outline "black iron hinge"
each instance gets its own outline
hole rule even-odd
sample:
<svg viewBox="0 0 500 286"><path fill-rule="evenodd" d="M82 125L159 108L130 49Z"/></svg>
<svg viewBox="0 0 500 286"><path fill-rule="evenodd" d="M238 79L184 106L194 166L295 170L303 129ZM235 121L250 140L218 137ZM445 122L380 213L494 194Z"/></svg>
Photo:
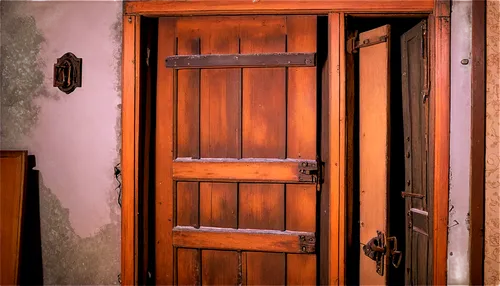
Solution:
<svg viewBox="0 0 500 286"><path fill-rule="evenodd" d="M323 182L323 172L324 164L317 155L316 162L306 161L299 163L299 181L304 182L311 182L316 184L317 191L321 191L321 185Z"/></svg>
<svg viewBox="0 0 500 286"><path fill-rule="evenodd" d="M380 37L375 37L363 40L362 42L359 41L358 36L359 36L357 31L354 31L354 36L348 39L346 43L346 51L351 54L353 53L357 53L358 49L361 48L370 46L378 44L383 42L387 42L388 38L388 35L378 36Z"/></svg>

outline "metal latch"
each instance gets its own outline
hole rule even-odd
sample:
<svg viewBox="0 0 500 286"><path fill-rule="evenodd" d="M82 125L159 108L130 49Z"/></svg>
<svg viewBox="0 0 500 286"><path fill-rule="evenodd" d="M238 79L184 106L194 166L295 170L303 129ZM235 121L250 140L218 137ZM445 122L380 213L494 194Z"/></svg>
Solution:
<svg viewBox="0 0 500 286"><path fill-rule="evenodd" d="M376 262L376 271L380 276L384 276L384 265L385 257L388 257L395 268L399 267L402 259L402 255L401 251L397 250L397 241L396 237L390 237L386 239L383 232L377 231L377 236L369 240L363 247L363 251L365 255Z"/></svg>
<svg viewBox="0 0 500 286"><path fill-rule="evenodd" d="M380 43L385 42L387 42L388 38L388 36L386 35L364 39L361 43L358 39L358 33L359 32L355 31L354 36L348 39L346 43L346 51L351 54L353 53L357 53L357 49L370 46Z"/></svg>
<svg viewBox="0 0 500 286"><path fill-rule="evenodd" d="M323 163L317 155L316 162L304 161L299 163L298 171L299 173L298 178L300 182L309 182L316 183L317 191L320 191L323 180L322 175Z"/></svg>

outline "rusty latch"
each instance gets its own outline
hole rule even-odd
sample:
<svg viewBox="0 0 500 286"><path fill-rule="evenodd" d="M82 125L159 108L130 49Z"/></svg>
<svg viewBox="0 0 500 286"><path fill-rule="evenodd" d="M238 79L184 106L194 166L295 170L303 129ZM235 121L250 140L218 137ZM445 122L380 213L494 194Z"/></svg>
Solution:
<svg viewBox="0 0 500 286"><path fill-rule="evenodd" d="M395 236L386 238L383 232L377 230L377 236L369 240L363 247L363 251L365 255L376 262L376 272L383 277L384 273L384 262L386 257L390 258L391 263L395 268L399 268L402 258L402 252L397 249L397 239Z"/></svg>
<svg viewBox="0 0 500 286"><path fill-rule="evenodd" d="M322 174L323 163L317 155L316 162L307 161L299 162L298 171L298 178L300 182L307 182L316 183L317 187L317 191L320 191L323 181Z"/></svg>
<svg viewBox="0 0 500 286"><path fill-rule="evenodd" d="M366 47L380 43L385 42L389 39L387 35L383 35L383 36L366 39L361 42L358 39L358 35L356 30L355 35L355 36L354 36L348 39L346 43L346 48L347 52L351 54L353 53L357 53L357 50L360 48Z"/></svg>

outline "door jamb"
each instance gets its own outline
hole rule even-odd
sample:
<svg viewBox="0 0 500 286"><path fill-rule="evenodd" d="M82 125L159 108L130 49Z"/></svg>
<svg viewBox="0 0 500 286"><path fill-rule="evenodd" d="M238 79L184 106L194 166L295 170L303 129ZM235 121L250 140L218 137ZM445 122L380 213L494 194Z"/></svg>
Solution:
<svg viewBox="0 0 500 286"><path fill-rule="evenodd" d="M328 175L334 183L329 191L339 196L330 196L329 206L338 206L339 213L330 213L330 231L329 242L329 257L339 257L330 261L328 280L332 284L345 284L345 254L346 198L345 187L346 173L345 100L345 69L343 20L345 14L334 12L335 8L347 13L364 12L376 13L387 12L407 12L411 9L424 13L431 13L430 37L434 53L431 56L431 114L430 129L432 173L434 193L433 204L434 208L433 221L433 284L446 284L448 208L449 133L450 67L450 0L435 0L433 9L422 4L418 7L414 7L418 1L402 1L398 0L393 2L381 1L379 6L376 1L369 1L370 7L360 8L357 2L351 6L344 1L308 1L284 3L263 2L255 9L243 4L226 6L222 4L210 10L198 9L205 15L238 14L324 14L329 12L329 26L339 23L339 34L329 38L330 45L338 45L329 49L329 59L335 58L336 62L330 62L328 71L330 84L329 99L330 113L328 118L330 139L328 149L331 155L330 163L332 167ZM124 2L122 66L122 234L121 285L138 285L139 255L141 250L138 244L139 231L138 224L140 219L138 211L139 187L139 142L140 126L139 122L140 74L141 67L140 26L142 16L158 16L179 15L189 13L188 9L204 7L207 5L199 1L183 5L184 1L171 1L167 2ZM347 6L341 9L340 2Z"/></svg>

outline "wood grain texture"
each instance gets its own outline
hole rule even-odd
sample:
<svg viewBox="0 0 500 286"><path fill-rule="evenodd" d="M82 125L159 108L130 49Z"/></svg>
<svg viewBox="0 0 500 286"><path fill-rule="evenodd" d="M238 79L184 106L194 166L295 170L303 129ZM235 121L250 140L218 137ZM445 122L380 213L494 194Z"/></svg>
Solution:
<svg viewBox="0 0 500 286"><path fill-rule="evenodd" d="M203 250L202 250L202 281L203 285L239 285L238 281L239 279L238 266L239 256L238 252L232 251Z"/></svg>
<svg viewBox="0 0 500 286"><path fill-rule="evenodd" d="M285 227L284 222L285 211L284 204L284 184L242 184L239 185L239 204L238 208L239 212L238 217L239 222L238 224L239 228L267 229L280 230L284 230Z"/></svg>
<svg viewBox="0 0 500 286"><path fill-rule="evenodd" d="M201 275L200 254L200 250L195 249L177 248L177 285L201 285Z"/></svg>
<svg viewBox="0 0 500 286"><path fill-rule="evenodd" d="M329 110L328 124L329 128L328 133L329 138L328 141L329 166L328 171L325 175L330 185L329 194L329 232L328 236L329 246L329 285L338 284L340 279L340 260L339 262L340 254L339 242L340 236L344 234L340 227L340 213L339 213L341 201L340 194L340 124L340 75L339 71L340 59L340 22L341 18L339 13L330 13L328 17L329 50L328 53L328 72L329 96L328 100Z"/></svg>
<svg viewBox="0 0 500 286"><path fill-rule="evenodd" d="M471 153L470 186L469 190L473 190L474 194L470 198L470 241L471 249L477 250L470 253L470 283L473 285L484 285L485 231L485 176L486 148L486 0L482 0L472 2L472 81L471 89L472 97L471 115L472 119L471 124Z"/></svg>
<svg viewBox="0 0 500 286"><path fill-rule="evenodd" d="M304 254L286 254L287 278L287 285L317 285L316 259L316 255Z"/></svg>
<svg viewBox="0 0 500 286"><path fill-rule="evenodd" d="M288 14L292 13L309 14L325 14L331 11L346 12L365 12L377 13L396 12L427 13L432 12L434 5L433 0L411 1L385 0L374 1L366 0L357 1L341 0L328 1L330 0L310 0L306 1L294 0L285 2L277 0L253 2L243 1L237 1L223 2L213 0L209 1L131 1L125 2L125 14L154 15L211 15L264 14Z"/></svg>
<svg viewBox="0 0 500 286"><path fill-rule="evenodd" d="M200 191L200 187L199 183L195 182L177 182L176 187L176 196L177 200L176 204L176 225L198 227L200 224L200 218L199 207L200 199L199 195Z"/></svg>
<svg viewBox="0 0 500 286"><path fill-rule="evenodd" d="M433 279L432 283L435 285L446 285L447 261L448 207L449 167L450 95L450 22L449 14L450 10L450 1L442 1L438 0L436 3L436 16L433 21L433 28L434 42L431 49L434 54L431 60L432 81L430 85L434 87L430 93L431 106L434 106L432 111L433 125L433 131L430 135L433 147L433 230Z"/></svg>
<svg viewBox="0 0 500 286"><path fill-rule="evenodd" d="M285 285L286 274L285 273L285 254L279 253L245 252L244 255L245 263L246 267L245 276L243 277L244 285Z"/></svg>
<svg viewBox="0 0 500 286"><path fill-rule="evenodd" d="M305 231L315 232L316 228L316 186L312 185L294 184L286 184L286 230Z"/></svg>
<svg viewBox="0 0 500 286"><path fill-rule="evenodd" d="M0 248L1 253L0 266L0 283L3 285L16 285L20 282L21 245L22 231L24 216L23 217L27 182L27 151L0 151Z"/></svg>
<svg viewBox="0 0 500 286"><path fill-rule="evenodd" d="M288 158L298 158L315 159L317 154L316 149L317 136L316 133L317 96L316 81L316 67L309 68L287 68L287 77L287 149L286 153ZM317 16L288 16L286 21L287 27L287 52L315 52L317 48L316 45Z"/></svg>
<svg viewBox="0 0 500 286"><path fill-rule="evenodd" d="M387 196L389 169L389 98L390 94L389 77L389 39L388 41L359 49L359 162L360 174L359 178L360 194L360 242L365 243L377 235L377 230L387 233ZM386 270L383 277L376 272L376 263L364 254L360 248L360 285L375 283L381 285L386 283ZM389 36L390 26L386 25L366 32L360 33L359 38L360 42L373 37Z"/></svg>
<svg viewBox="0 0 500 286"><path fill-rule="evenodd" d="M244 68L243 73L243 87L242 154L243 158L285 158L286 146L286 74L284 68ZM256 22L261 25L253 29L240 29L240 53L281 52L286 52L286 24L285 17L278 16L270 17L261 16Z"/></svg>
<svg viewBox="0 0 500 286"><path fill-rule="evenodd" d="M172 285L174 272L173 261L172 233L173 225L173 208L174 198L172 172L173 150L173 130L174 124L173 120L174 108L174 76L173 71L165 68L159 68L158 73L157 98L156 153L155 197L156 203L156 264L158 269L162 269L162 271L156 271L156 284ZM163 18L159 20L158 63L158 67L162 67L161 63L165 57L175 53L175 19L169 18Z"/></svg>
<svg viewBox="0 0 500 286"><path fill-rule="evenodd" d="M178 159L173 162L173 178L177 180L184 180L230 182L238 181L243 182L300 182L299 174L299 167L302 161L296 160L281 160L259 159L236 160L226 159L221 160L217 159L204 159L200 160L182 159ZM304 161L314 165L316 161Z"/></svg>
<svg viewBox="0 0 500 286"><path fill-rule="evenodd" d="M339 285L345 285L346 269L346 230L347 215L348 216L352 214L346 212L346 200L347 182L346 184L347 174L346 172L347 168L346 154L347 156L346 110L346 55L345 38L346 29L345 25L346 21L344 12L339 14L339 49L340 53L339 58L339 219L339 263Z"/></svg>
<svg viewBox="0 0 500 286"><path fill-rule="evenodd" d="M196 228L190 227L178 226L173 229L173 245L177 247L229 250L260 251L294 253L313 253L315 249L314 245L315 237L314 233L308 232L284 231L257 229L234 229L226 228L204 227ZM301 242L301 236L304 236L306 240L305 244ZM314 240L309 243L309 239ZM303 245L307 248L302 249Z"/></svg>
<svg viewBox="0 0 500 286"><path fill-rule="evenodd" d="M122 154L121 162L122 168L122 226L121 233L122 237L121 250L122 263L121 264L121 274L122 284L127 285L133 285L137 283L136 276L136 265L137 259L135 255L136 245L135 227L136 223L136 212L135 207L136 201L135 190L135 179L136 141L135 114L136 104L135 100L136 82L135 66L136 34L136 16L125 16L123 19L123 45L122 56L123 60L122 69Z"/></svg>
<svg viewBox="0 0 500 286"><path fill-rule="evenodd" d="M214 183L202 182L200 185L200 224L203 226L237 228L237 208L238 192L236 183Z"/></svg>

